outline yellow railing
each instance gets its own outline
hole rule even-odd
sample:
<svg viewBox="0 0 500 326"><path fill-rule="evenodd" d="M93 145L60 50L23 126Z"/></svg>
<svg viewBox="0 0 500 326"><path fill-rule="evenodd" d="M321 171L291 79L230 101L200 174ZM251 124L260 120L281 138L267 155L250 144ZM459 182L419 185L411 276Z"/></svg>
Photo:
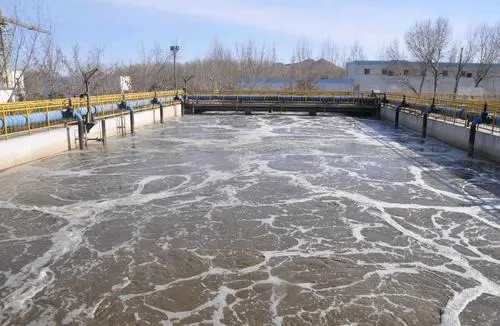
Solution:
<svg viewBox="0 0 500 326"><path fill-rule="evenodd" d="M268 89L262 90L255 89L253 90L202 90L190 91L191 94L220 95L277 95L300 96L365 96L370 95L370 92L336 91L324 90L272 90ZM444 106L454 108L461 108L465 107L470 111L478 112L483 110L484 103L487 102L489 109L500 109L500 99L495 97L489 98L474 99L454 98L454 94L437 94L435 102L437 106ZM401 101L404 95L406 97L406 101L410 104L427 105L431 105L434 95L430 93L415 94L411 93L399 93L394 92L386 94L390 100Z"/></svg>
<svg viewBox="0 0 500 326"><path fill-rule="evenodd" d="M26 101L20 102L0 103L0 112L15 110L29 110L42 108L53 109L62 109L68 107L69 101L71 101L73 107L81 107L86 106L86 98L75 97L75 98L52 99L48 100ZM172 91L150 92L115 94L92 96L90 97L91 105L106 104L122 101L122 99L126 101L128 100L151 99L156 95L158 97L165 97L178 95L181 96L185 93L181 90L177 91L173 90Z"/></svg>
<svg viewBox="0 0 500 326"><path fill-rule="evenodd" d="M10 134L22 132L31 133L33 129L46 128L50 129L55 126L59 126L65 123L63 119L55 120L47 118L46 121L29 121L34 118L33 114L40 113L47 117L51 111L67 109L71 100L71 107L76 108L86 107L86 98L71 98L17 102L0 104L0 133L5 139ZM350 96L354 97L369 96L371 92L361 92L318 90L267 90L191 90L190 94L237 95L275 95L298 96ZM488 111L492 112L500 110L500 99L496 98L482 99L454 99L452 94L440 94L436 96L435 105L453 108L466 108L470 111L478 112L483 110L484 103L488 102ZM172 90L170 91L115 94L91 96L91 105L99 106L118 102L122 100L128 101L135 100L152 99L155 95L159 98L185 94L183 90ZM388 100L399 101L406 95L406 101L410 104L430 106L433 98L433 94L387 93ZM17 126L8 126L5 120L21 117L25 123ZM114 107L112 112L107 112L106 115L112 115L118 113L118 108Z"/></svg>
<svg viewBox="0 0 500 326"><path fill-rule="evenodd" d="M277 95L302 96L369 96L370 92L335 91L325 90L271 90L267 89L263 90L257 90L204 90L190 91L191 94L220 95ZM500 109L500 98L466 99L454 99L453 94L440 94L436 96L435 103L438 106L454 108L467 108L468 111L479 112L483 110L485 101L488 103L488 110L491 111ZM411 104L430 106L435 95L428 93L419 94L407 93L399 93L393 92L387 94L388 99L396 101L401 101L404 95L406 97L406 101Z"/></svg>
<svg viewBox="0 0 500 326"><path fill-rule="evenodd" d="M435 105L437 106L453 108L467 108L468 111L475 112L479 112L483 110L485 102L488 104L488 111L492 111L500 109L500 99L496 98L470 99L453 99L453 97L445 94L438 94L435 98ZM388 93L387 95L388 99L396 101L401 101L404 95L406 98L407 103L412 104L430 106L434 98L433 94L420 94Z"/></svg>
<svg viewBox="0 0 500 326"><path fill-rule="evenodd" d="M350 96L360 94L359 92L355 93L348 91L339 91L317 90L268 90L270 89L263 90L259 90L253 89L255 90L190 90L189 92L190 94L211 95L278 95L301 96ZM362 94L369 94L369 92L365 92Z"/></svg>
<svg viewBox="0 0 500 326"><path fill-rule="evenodd" d="M71 107L76 109L86 107L87 103L85 98L71 98L31 101L4 103L0 103L0 134L2 138L7 139L11 135L25 133L30 134L35 130L43 128L49 130L56 126L60 126L73 119L64 119L55 111L68 109L71 101ZM97 107L108 104L114 104L123 100L127 101L142 100L150 100L155 96L159 98L178 96L184 95L184 91L180 90L176 91L170 91L113 94L94 96L90 97L91 105ZM118 107L113 105L111 111L101 113L102 116L114 115L119 113ZM17 123L10 123L16 118ZM39 117L36 113L40 113Z"/></svg>

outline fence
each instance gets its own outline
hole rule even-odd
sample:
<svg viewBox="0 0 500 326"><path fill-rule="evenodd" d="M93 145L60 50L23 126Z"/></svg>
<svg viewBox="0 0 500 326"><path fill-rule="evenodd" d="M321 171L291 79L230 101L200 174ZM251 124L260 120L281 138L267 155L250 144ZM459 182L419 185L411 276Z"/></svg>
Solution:
<svg viewBox="0 0 500 326"><path fill-rule="evenodd" d="M31 134L34 130L47 129L58 127L69 121L73 121L72 117L65 117L64 111L71 107L77 110L83 115L87 114L86 98L72 98L70 99L59 99L8 103L0 104L0 136L6 139L13 134L26 133ZM184 91L172 91L117 94L91 96L91 111L97 116L105 116L121 114L117 103L124 100L134 107L142 107L151 105L149 100L156 96L160 101L169 101L168 97L184 95ZM236 96L255 95L276 97L283 96L291 97L292 101L296 99L303 101L304 97L316 101L313 97L320 96L347 98L370 98L374 94L370 93L339 91L317 90L239 90L207 90L190 91L191 94L206 95L219 95ZM482 112L485 100L471 99L465 99L457 100L446 94L440 95L435 98L435 107L459 110L467 110L467 112ZM428 107L432 104L433 94L406 94L406 100L408 104L416 106L424 106ZM493 118L492 132L496 131L498 116L496 112L500 112L500 99L491 97L488 101L489 113L493 112ZM387 98L392 101L400 102L405 94L399 93L388 93ZM442 119L450 119L449 115L444 115ZM458 120L461 116L453 117L454 121ZM484 125L479 129L485 129Z"/></svg>
<svg viewBox="0 0 500 326"><path fill-rule="evenodd" d="M86 97L82 98L74 98L19 102L15 102L0 104L0 135L5 139L14 134L30 134L35 131L43 129L48 130L55 127L59 127L74 120L72 116L68 117L65 113L70 107L83 115L87 114L87 104ZM184 95L184 91L164 91L162 92L152 92L134 93L116 94L93 96L90 98L91 110L94 116L103 117L122 114L117 104L122 101L126 101L129 106L142 108L151 106L151 100L155 97L162 102L171 102L175 95Z"/></svg>
<svg viewBox="0 0 500 326"><path fill-rule="evenodd" d="M254 90L233 89L231 90L200 90L190 91L191 94L208 95L256 95L311 96L329 96L352 97L368 97L373 94L369 92L338 91L320 90ZM500 110L500 98L469 99L454 99L454 94L438 94L435 98L435 106L458 109L466 108L470 112L482 112L485 102L487 102L490 110ZM431 105L435 95L429 93L419 94L391 93L387 93L387 99L395 101L401 101L404 95L408 104L427 106Z"/></svg>
<svg viewBox="0 0 500 326"><path fill-rule="evenodd" d="M450 110L446 112L442 112L432 113L429 115L429 119L432 119L463 126L465 128L469 127L471 122L466 113L465 114L460 110ZM477 125L477 130L488 133L495 134L500 134L500 126L498 122L500 120L500 116L495 109L492 113L490 110L491 123L488 124L484 123ZM401 111L406 113L423 117L423 110L411 106L411 103L410 106L401 109ZM389 107L396 111L396 105L389 105Z"/></svg>
<svg viewBox="0 0 500 326"><path fill-rule="evenodd" d="M482 99L460 99L462 100L454 99L440 94L435 97L435 106L442 107L460 109L464 108L471 112L482 112L485 103L487 103L490 110L500 110L500 99L496 98ZM392 93L387 93L387 99L394 101L401 101L404 95L408 104L428 106L432 104L434 97L432 94L414 94Z"/></svg>

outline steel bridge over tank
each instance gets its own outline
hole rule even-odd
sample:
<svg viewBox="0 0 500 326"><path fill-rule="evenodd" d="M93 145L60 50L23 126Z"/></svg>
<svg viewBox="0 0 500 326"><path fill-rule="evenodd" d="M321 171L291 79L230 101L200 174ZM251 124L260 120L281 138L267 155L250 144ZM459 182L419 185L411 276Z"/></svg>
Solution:
<svg viewBox="0 0 500 326"><path fill-rule="evenodd" d="M200 114L206 112L228 112L243 113L250 116L253 112L282 113L307 113L312 116L322 113L339 113L353 115L372 116L376 117L380 109L381 97L373 94L345 95L341 96L329 95L277 95L279 94L267 95L258 94L250 95L197 95L189 95L185 104L185 114Z"/></svg>

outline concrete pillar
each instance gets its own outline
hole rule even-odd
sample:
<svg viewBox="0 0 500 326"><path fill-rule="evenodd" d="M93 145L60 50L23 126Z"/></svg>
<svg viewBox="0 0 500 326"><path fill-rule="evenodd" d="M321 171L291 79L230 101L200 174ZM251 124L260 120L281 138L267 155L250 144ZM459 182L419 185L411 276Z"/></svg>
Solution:
<svg viewBox="0 0 500 326"><path fill-rule="evenodd" d="M310 109L309 112L309 116L316 116L317 114L317 113L316 109Z"/></svg>
<svg viewBox="0 0 500 326"><path fill-rule="evenodd" d="M400 108L398 108L400 107L396 108L395 117L395 128L398 129L399 127L399 120L400 112Z"/></svg>
<svg viewBox="0 0 500 326"><path fill-rule="evenodd" d="M476 132L476 124L471 124L469 136L468 148L468 152L467 152L469 157L473 157L474 153L474 148Z"/></svg>
<svg viewBox="0 0 500 326"><path fill-rule="evenodd" d="M251 109L249 108L245 108L245 115L251 115L252 113Z"/></svg>
<svg viewBox="0 0 500 326"><path fill-rule="evenodd" d="M428 113L424 113L423 117L422 134L422 138L426 138L427 127L428 121Z"/></svg>
<svg viewBox="0 0 500 326"><path fill-rule="evenodd" d="M379 103L377 106L376 110L375 117L377 120L381 120L381 113L382 103Z"/></svg>

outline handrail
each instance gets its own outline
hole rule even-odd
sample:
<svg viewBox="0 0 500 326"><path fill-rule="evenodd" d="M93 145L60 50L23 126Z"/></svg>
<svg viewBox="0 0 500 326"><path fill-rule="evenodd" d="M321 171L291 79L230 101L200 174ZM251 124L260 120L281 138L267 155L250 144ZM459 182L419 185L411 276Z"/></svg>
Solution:
<svg viewBox="0 0 500 326"><path fill-rule="evenodd" d="M0 104L0 137L6 139L13 134L21 134L26 133L31 134L33 130L48 129L73 121L75 117L75 111L83 117L87 112L87 107L86 98L81 98L77 98L14 102ZM184 90L171 90L169 91L149 92L101 95L97 96L91 96L90 101L92 113L96 116L102 116L118 114L120 111L117 104L122 101L130 102L132 106L143 108L148 107L153 104L150 102L155 98L169 102L175 99L175 96L185 96Z"/></svg>
<svg viewBox="0 0 500 326"><path fill-rule="evenodd" d="M328 90L274 90L268 89L232 90L191 90L189 94L196 95L273 95L304 96L350 96L357 97L370 96L371 92L334 91ZM467 108L468 111L475 112L481 112L486 101L491 108L500 108L500 99L496 98L484 99L454 99L452 94L438 94L435 98L435 104L438 106L453 108ZM387 99L400 102L404 95L409 104L424 105L430 105L435 95L428 93L416 94L408 93L392 92L387 94Z"/></svg>
<svg viewBox="0 0 500 326"><path fill-rule="evenodd" d="M41 108L48 109L64 109L68 107L70 100L73 107L86 107L86 98L75 97L73 98L65 98L44 100L0 103L0 113L7 113L18 110L28 111ZM180 96L184 95L184 90L169 90L171 91L147 92L135 93L113 94L93 96L90 97L91 105L102 104L106 104L118 102L124 99L125 101L129 100L150 99L154 97Z"/></svg>

